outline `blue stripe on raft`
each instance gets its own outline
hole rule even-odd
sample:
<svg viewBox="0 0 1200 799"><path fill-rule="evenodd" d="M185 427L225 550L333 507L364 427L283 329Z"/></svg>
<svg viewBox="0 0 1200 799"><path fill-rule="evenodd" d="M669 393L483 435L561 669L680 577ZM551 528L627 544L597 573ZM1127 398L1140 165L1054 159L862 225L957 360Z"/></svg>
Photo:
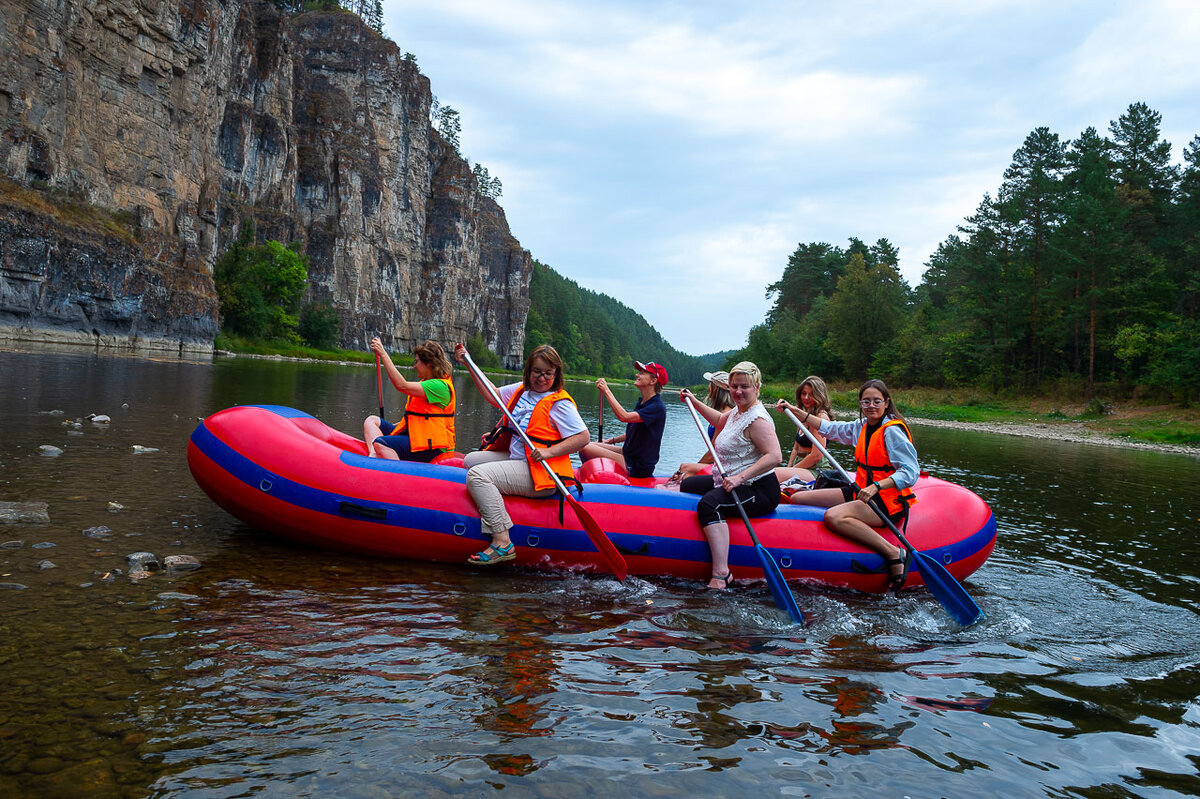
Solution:
<svg viewBox="0 0 1200 799"><path fill-rule="evenodd" d="M258 408L269 411L284 418L316 418L305 412L286 406L255 404L237 407L249 407Z"/></svg>
<svg viewBox="0 0 1200 799"><path fill-rule="evenodd" d="M339 458L342 463L350 467L380 472L388 472L439 480L465 485L466 470L450 466L443 466L411 461L397 461L381 458L374 458L359 454L342 451Z"/></svg>

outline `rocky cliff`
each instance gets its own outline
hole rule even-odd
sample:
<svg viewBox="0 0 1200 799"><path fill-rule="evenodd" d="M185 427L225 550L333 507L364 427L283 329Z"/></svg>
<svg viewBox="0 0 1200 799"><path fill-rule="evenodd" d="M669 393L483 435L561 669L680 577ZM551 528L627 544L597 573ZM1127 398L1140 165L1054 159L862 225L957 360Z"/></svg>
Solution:
<svg viewBox="0 0 1200 799"><path fill-rule="evenodd" d="M377 332L397 350L429 337L445 344L480 333L510 366L520 362L532 259L510 233L502 208L480 192L467 162L430 127L430 82L396 48L349 13L288 14L262 0L126 0L0 0L0 170L7 179L0 179L0 325L9 335L186 349L210 347L217 326L212 264L250 216L259 238L302 242L310 261L309 300L331 300L340 315L342 344L357 347Z"/></svg>

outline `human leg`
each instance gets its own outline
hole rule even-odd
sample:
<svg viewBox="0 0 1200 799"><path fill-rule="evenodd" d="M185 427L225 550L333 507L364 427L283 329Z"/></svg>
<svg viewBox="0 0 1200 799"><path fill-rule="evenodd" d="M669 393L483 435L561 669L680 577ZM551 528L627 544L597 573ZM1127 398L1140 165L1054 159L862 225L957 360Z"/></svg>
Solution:
<svg viewBox="0 0 1200 799"><path fill-rule="evenodd" d="M583 447L579 452L581 460L586 461L595 458L606 458L614 461L624 466L624 455L621 447L616 445L599 442L591 442Z"/></svg>
<svg viewBox="0 0 1200 799"><path fill-rule="evenodd" d="M394 428L393 424L375 415L371 415L366 418L363 425L364 435L364 443L366 444L368 457L377 457L376 451L373 443L378 436L390 434Z"/></svg>
<svg viewBox="0 0 1200 799"><path fill-rule="evenodd" d="M535 488L527 462L523 460L512 460L500 454L500 458L491 457L471 467L468 471L466 479L467 488L480 514L483 532L491 536L492 544L479 555L488 555L487 560L481 557L473 558L472 562L512 559L512 545L509 533L513 523L504 503L504 495L535 497L552 495L555 488L539 491ZM488 453L493 456L499 453Z"/></svg>
<svg viewBox="0 0 1200 799"><path fill-rule="evenodd" d="M902 548L890 543L876 530L885 526L874 511L861 501L852 500L830 508L825 514L824 522L831 531L882 554L889 568L890 582L896 588L896 580L902 583L908 569L907 554Z"/></svg>

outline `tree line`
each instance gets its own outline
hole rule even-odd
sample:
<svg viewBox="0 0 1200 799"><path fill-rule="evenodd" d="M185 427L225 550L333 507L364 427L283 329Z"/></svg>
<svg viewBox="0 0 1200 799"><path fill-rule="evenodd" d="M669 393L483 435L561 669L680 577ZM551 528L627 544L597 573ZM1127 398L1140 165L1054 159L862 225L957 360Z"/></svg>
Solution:
<svg viewBox="0 0 1200 799"><path fill-rule="evenodd" d="M549 343L561 354L568 371L573 374L615 377L632 377L632 359L657 362L667 369L671 383L675 385L693 385L702 381L704 371L718 368L729 353L717 353L706 356L692 356L676 350L639 314L613 298L581 287L575 282L558 274L551 268L535 260L529 288L530 307L525 326L525 357L540 344Z"/></svg>
<svg viewBox="0 0 1200 799"><path fill-rule="evenodd" d="M1109 125L1107 136L1090 127L1068 142L1043 126L1032 131L1014 154L994 197L986 193L975 212L931 256L919 286L910 288L897 270L898 252L885 238L870 246L853 237L845 248L823 243L800 243L766 294L774 302L764 322L750 330L747 346L733 357L753 359L772 378L792 381L810 373L852 381L875 375L900 385L965 386L1038 391L1059 385L1093 399L1102 389L1125 393L1137 389L1190 402L1200 387L1200 135L1186 145L1183 168L1171 164L1171 144L1161 138L1161 115L1139 101Z"/></svg>

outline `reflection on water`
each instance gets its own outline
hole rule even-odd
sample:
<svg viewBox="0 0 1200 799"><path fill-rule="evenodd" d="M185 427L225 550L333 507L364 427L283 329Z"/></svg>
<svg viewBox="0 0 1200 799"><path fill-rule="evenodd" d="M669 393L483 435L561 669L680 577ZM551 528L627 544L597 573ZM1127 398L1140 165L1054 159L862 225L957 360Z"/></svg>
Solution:
<svg viewBox="0 0 1200 799"><path fill-rule="evenodd" d="M595 796L617 778L631 795L947 795L1183 795L1200 793L1196 510L1159 487L1195 485L1200 459L915 427L922 464L938 475L971 486L993 506L1001 528L996 553L966 586L988 615L972 629L959 630L930 596L878 597L794 587L810 627L790 626L762 585L714 595L682 581L551 575L367 559L288 546L240 525L214 506L191 482L183 455L197 418L238 402L297 406L352 434L377 404L373 369L235 359L206 364L83 355L0 352L0 501L46 501L51 522L0 526L0 585L0 611L0 796L476 795ZM130 579L126 554L193 554L205 565L198 571ZM671 398L663 464L695 459L699 443L686 411ZM461 442L475 441L495 417L460 375ZM599 399L593 386L570 385L588 422L594 422ZM110 414L110 426L68 423L91 412ZM63 448L56 459L37 454L42 443Z"/></svg>

